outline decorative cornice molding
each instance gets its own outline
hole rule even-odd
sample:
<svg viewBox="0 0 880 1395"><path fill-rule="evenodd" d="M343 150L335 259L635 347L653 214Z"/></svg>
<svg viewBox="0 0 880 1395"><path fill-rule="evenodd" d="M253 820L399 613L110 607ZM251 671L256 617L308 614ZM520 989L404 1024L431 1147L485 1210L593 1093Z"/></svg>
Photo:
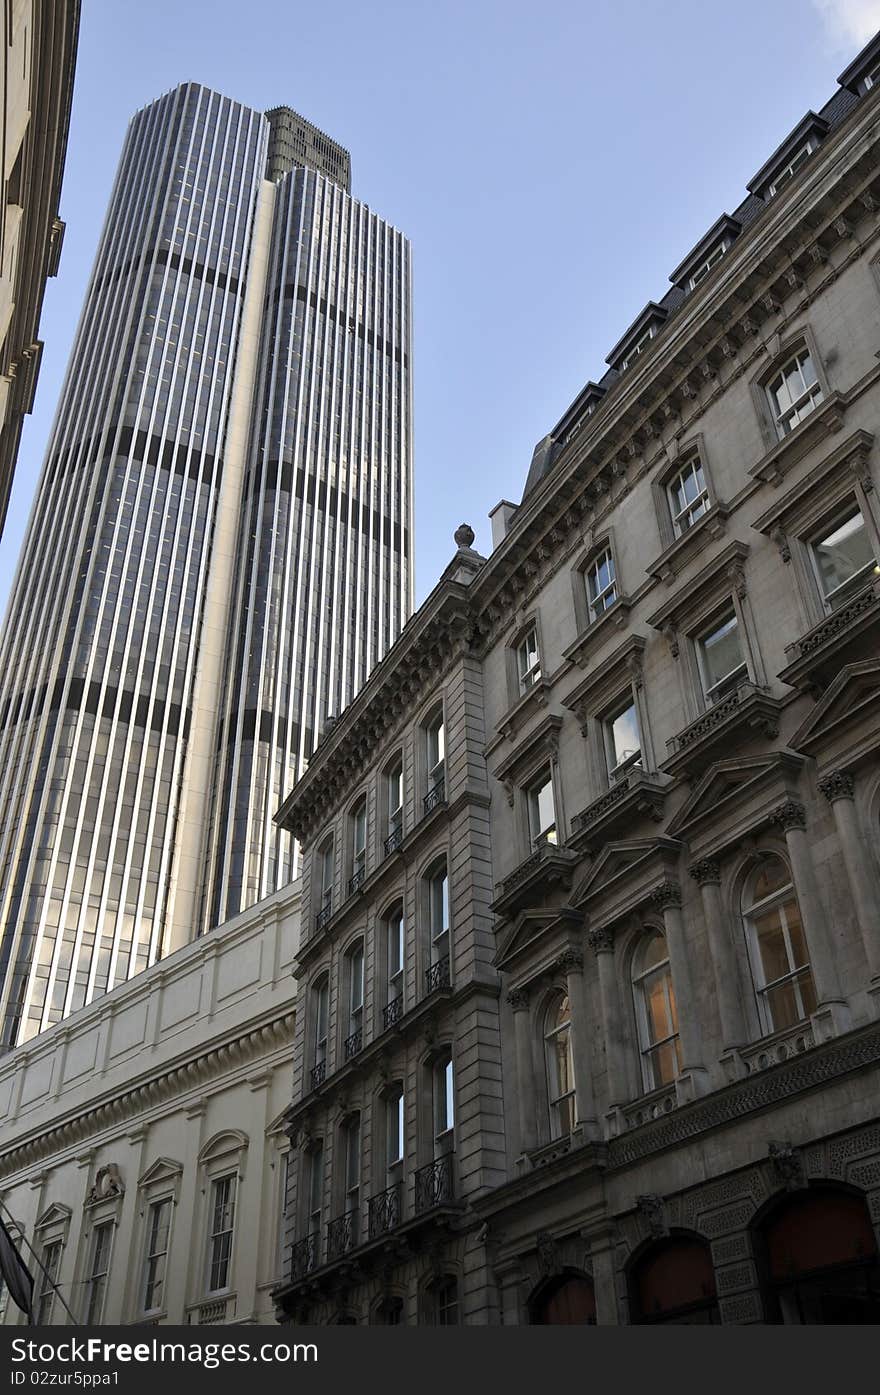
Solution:
<svg viewBox="0 0 880 1395"><path fill-rule="evenodd" d="M76 1144L110 1127L117 1126L147 1110L168 1101L210 1081L230 1067L238 1065L290 1042L293 1037L296 1014L292 1010L275 1020L252 1029L229 1042L218 1045L186 1062L160 1071L154 1078L125 1091L116 1097L79 1113L73 1117L23 1142L18 1142L0 1155L0 1176L6 1176L22 1167Z"/></svg>

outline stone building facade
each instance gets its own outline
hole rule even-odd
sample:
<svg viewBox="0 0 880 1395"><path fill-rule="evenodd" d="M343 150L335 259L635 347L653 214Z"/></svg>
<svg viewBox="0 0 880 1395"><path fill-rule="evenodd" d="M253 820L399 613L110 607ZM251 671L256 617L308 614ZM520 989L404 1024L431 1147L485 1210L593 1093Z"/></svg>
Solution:
<svg viewBox="0 0 880 1395"><path fill-rule="evenodd" d="M278 817L302 842L304 877L284 1281L275 1293L280 1321L409 1323L880 1322L880 718L880 463L880 35L759 170L742 205L717 221L609 355L609 372L586 388L535 453L522 503L498 505L492 556L479 557L464 526L454 562L359 696L329 728Z"/></svg>
<svg viewBox="0 0 880 1395"><path fill-rule="evenodd" d="M271 1291L280 1278L284 1190L289 1144L282 1122L289 1096L294 1013L292 967L298 941L299 886L295 882L3 1058L0 1064L0 1198L3 1214L35 1279L35 1321L43 1326L76 1323L134 1325L272 1323ZM25 1320L0 1284L0 1322L18 1326Z"/></svg>

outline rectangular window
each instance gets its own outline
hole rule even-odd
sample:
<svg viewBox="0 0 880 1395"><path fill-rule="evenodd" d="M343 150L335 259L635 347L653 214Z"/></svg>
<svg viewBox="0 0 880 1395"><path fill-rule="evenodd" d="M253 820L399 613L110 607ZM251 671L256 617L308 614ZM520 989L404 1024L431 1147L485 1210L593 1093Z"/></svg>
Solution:
<svg viewBox="0 0 880 1395"><path fill-rule="evenodd" d="M430 932L431 936L431 962L436 965L449 956L449 910L447 873L445 867L440 871L436 872L430 879L428 887Z"/></svg>
<svg viewBox="0 0 880 1395"><path fill-rule="evenodd" d="M527 798L530 840L533 848L544 842L556 844L557 838L552 773L548 768L527 791Z"/></svg>
<svg viewBox="0 0 880 1395"><path fill-rule="evenodd" d="M349 1123L346 1129L346 1212L357 1214L359 1205L361 1162L361 1133L359 1116L355 1116Z"/></svg>
<svg viewBox="0 0 880 1395"><path fill-rule="evenodd" d="M614 603L617 598L614 562L610 549L606 547L601 554L597 555L589 565L586 572L587 592L590 620L595 620L609 607Z"/></svg>
<svg viewBox="0 0 880 1395"><path fill-rule="evenodd" d="M441 1156L452 1148L452 1142L454 1126L454 1080L452 1056L438 1063L434 1070L435 1146L436 1155Z"/></svg>
<svg viewBox="0 0 880 1395"><path fill-rule="evenodd" d="M107 1222L95 1227L92 1238L91 1262L87 1288L87 1305L85 1322L87 1326L99 1325L102 1321L107 1279L109 1270L113 1227L113 1222Z"/></svg>
<svg viewBox="0 0 880 1395"><path fill-rule="evenodd" d="M227 1288L229 1284L235 1209L236 1176L231 1175L214 1180L212 1188L211 1222L209 1256L208 1291L213 1292Z"/></svg>
<svg viewBox="0 0 880 1395"><path fill-rule="evenodd" d="M164 1286L172 1208L171 1198L165 1198L150 1205L147 1220L145 1270L143 1297L143 1310L147 1312L160 1309L163 1305Z"/></svg>
<svg viewBox="0 0 880 1395"><path fill-rule="evenodd" d="M516 646L517 669L520 693L526 693L541 678L541 670L538 650L537 631L535 626L531 626L526 634Z"/></svg>
<svg viewBox="0 0 880 1395"><path fill-rule="evenodd" d="M640 737L636 707L630 700L625 706L609 717L603 722L609 776L612 781L620 778L630 769L641 764Z"/></svg>
<svg viewBox="0 0 880 1395"><path fill-rule="evenodd" d="M637 357L643 353L656 333L656 328L652 325L639 339L633 347L628 352L621 362L621 371L625 371Z"/></svg>
<svg viewBox="0 0 880 1395"><path fill-rule="evenodd" d="M814 148L814 143L808 140L798 150L768 186L768 193L771 197L776 194L780 188L785 186L804 163Z"/></svg>
<svg viewBox="0 0 880 1395"><path fill-rule="evenodd" d="M715 622L712 629L698 640L697 648L701 674L705 696L710 703L716 702L734 690L748 675L747 665L744 658L740 640L738 620L735 614L728 614L724 619Z"/></svg>
<svg viewBox="0 0 880 1395"><path fill-rule="evenodd" d="M366 802L362 800L352 815L352 879L362 877L365 871L366 857L366 827L367 823Z"/></svg>
<svg viewBox="0 0 880 1395"><path fill-rule="evenodd" d="M388 1004L394 1002L403 996L404 952L404 919L402 909L392 913L389 919L387 928L388 940L387 946L388 962Z"/></svg>
<svg viewBox="0 0 880 1395"><path fill-rule="evenodd" d="M388 828L389 834L397 833L402 829L403 817L403 766L401 762L394 765L387 775L388 803Z"/></svg>
<svg viewBox="0 0 880 1395"><path fill-rule="evenodd" d="M442 712L439 712L426 728L428 787L429 791L443 783L445 774L445 731Z"/></svg>
<svg viewBox="0 0 880 1395"><path fill-rule="evenodd" d="M696 289L706 277L714 266L721 260L729 245L726 240L718 244L714 250L709 254L700 266L690 277L690 290Z"/></svg>
<svg viewBox="0 0 880 1395"><path fill-rule="evenodd" d="M666 488L675 538L682 536L708 509L710 504L702 463L698 456L692 456L670 481Z"/></svg>
<svg viewBox="0 0 880 1395"><path fill-rule="evenodd" d="M869 579L878 568L860 509L854 508L812 543L812 555L818 581L828 608L833 610Z"/></svg>
<svg viewBox="0 0 880 1395"><path fill-rule="evenodd" d="M328 1022L329 1012L329 983L326 979L314 989L315 1039L315 1065L319 1066L325 1063L327 1058Z"/></svg>
<svg viewBox="0 0 880 1395"><path fill-rule="evenodd" d="M781 439L803 421L823 401L823 394L810 353L805 347L791 358L767 386L767 392L777 432Z"/></svg>
<svg viewBox="0 0 880 1395"><path fill-rule="evenodd" d="M320 892L320 900L319 911L328 910L332 901L333 875L334 871L334 846L331 839L324 845L319 856Z"/></svg>
<svg viewBox="0 0 880 1395"><path fill-rule="evenodd" d="M359 945L349 956L350 995L349 1028L349 1036L361 1030L364 995L364 953L363 946Z"/></svg>
<svg viewBox="0 0 880 1395"><path fill-rule="evenodd" d="M405 1146L404 1123L404 1096L402 1090L387 1101L387 1129L388 1133L387 1142L388 1146L387 1157L389 1169L398 1169L403 1162Z"/></svg>
<svg viewBox="0 0 880 1395"><path fill-rule="evenodd" d="M35 1322L37 1326L50 1325L52 1316L55 1297L55 1286L58 1280L62 1250L62 1240L55 1240L44 1246L42 1256L42 1267L37 1278L37 1288L35 1308Z"/></svg>

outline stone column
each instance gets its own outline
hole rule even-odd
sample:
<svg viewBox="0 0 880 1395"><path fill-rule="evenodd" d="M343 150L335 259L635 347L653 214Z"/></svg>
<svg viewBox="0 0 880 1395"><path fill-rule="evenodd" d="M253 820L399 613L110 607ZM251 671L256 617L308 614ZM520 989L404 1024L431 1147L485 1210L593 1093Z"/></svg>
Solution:
<svg viewBox="0 0 880 1395"><path fill-rule="evenodd" d="M595 951L599 978L609 1100L611 1108L625 1103L629 1094L626 1065L625 1048L621 1027L619 999L614 964L614 938L612 929L603 927L591 930L588 937L590 947Z"/></svg>
<svg viewBox="0 0 880 1395"><path fill-rule="evenodd" d="M587 1049L587 1020L583 971L584 963L582 951L573 948L565 951L557 962L556 967L565 974L570 1010L570 1037L574 1075L576 1112L575 1123L581 1127L585 1138L595 1137L597 1120L592 1088L592 1076Z"/></svg>
<svg viewBox="0 0 880 1395"><path fill-rule="evenodd" d="M719 1013L722 1043L725 1050L740 1045L745 1038L744 1023L738 985L738 975L731 937L720 894L720 864L715 858L703 858L689 868L689 873L700 888Z"/></svg>
<svg viewBox="0 0 880 1395"><path fill-rule="evenodd" d="M610 1235L598 1237L591 1237L590 1257L596 1304L596 1325L619 1325L619 1316L617 1302L614 1242Z"/></svg>
<svg viewBox="0 0 880 1395"><path fill-rule="evenodd" d="M513 1011L515 1045L516 1083L519 1111L520 1151L527 1154L536 1147L536 1125L535 1090L528 993L522 989L508 993L508 1001Z"/></svg>
<svg viewBox="0 0 880 1395"><path fill-rule="evenodd" d="M869 861L869 851L859 828L854 803L854 780L852 774L838 770L823 776L818 782L818 788L830 803L856 914L856 918L866 954L871 979L880 985L880 907L876 882Z"/></svg>
<svg viewBox="0 0 880 1395"><path fill-rule="evenodd" d="M775 810L772 820L784 833L791 864L793 881L808 949L818 1005L814 1018L824 1019L825 1035L846 1031L850 1024L848 1007L841 992L830 934L819 893L806 832L806 812L802 803L790 798Z"/></svg>
<svg viewBox="0 0 880 1395"><path fill-rule="evenodd" d="M650 900L662 912L668 956L678 1011L679 1035L682 1057L681 1077L685 1080L685 1092L701 1093L707 1084L696 998L694 994L681 908L682 898L681 887L677 881L668 878L653 889Z"/></svg>

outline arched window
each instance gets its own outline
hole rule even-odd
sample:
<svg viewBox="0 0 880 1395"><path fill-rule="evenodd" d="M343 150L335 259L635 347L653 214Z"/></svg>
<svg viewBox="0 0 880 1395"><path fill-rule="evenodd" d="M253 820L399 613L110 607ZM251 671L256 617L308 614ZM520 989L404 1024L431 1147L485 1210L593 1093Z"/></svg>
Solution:
<svg viewBox="0 0 880 1395"><path fill-rule="evenodd" d="M758 1230L756 1249L761 1269L766 1321L790 1325L847 1325L880 1323L880 1263L874 1231L864 1198L844 1188L815 1184L804 1190L785 1194L764 1218Z"/></svg>
<svg viewBox="0 0 880 1395"><path fill-rule="evenodd" d="M329 977L325 974L312 988L312 1012L314 1028L312 1083L313 1087L321 1084L326 1074L328 1042L329 1002Z"/></svg>
<svg viewBox="0 0 880 1395"><path fill-rule="evenodd" d="M372 1317L372 1325L403 1325L403 1318L404 1306L403 1299L399 1296L391 1295L381 1300L374 1310Z"/></svg>
<svg viewBox="0 0 880 1395"><path fill-rule="evenodd" d="M403 759L401 755L397 755L386 769L385 777L387 833L384 844L385 855L389 855L399 847L403 838L403 799L404 795L403 776Z"/></svg>
<svg viewBox="0 0 880 1395"><path fill-rule="evenodd" d="M342 1194L342 1211L327 1225L327 1259L332 1260L346 1254L358 1245L360 1240L361 1120L359 1113L354 1113L344 1120L339 1132L339 1158L336 1185L336 1195Z"/></svg>
<svg viewBox="0 0 880 1395"><path fill-rule="evenodd" d="M788 869L781 857L766 853L749 876L743 889L742 908L762 1029L766 1032L780 1031L806 1019L816 1008L816 996L797 899Z"/></svg>
<svg viewBox="0 0 880 1395"><path fill-rule="evenodd" d="M454 1070L451 1050L447 1050L434 1061L432 1072L433 1113L434 1131L434 1157L438 1160L454 1150Z"/></svg>
<svg viewBox="0 0 880 1395"><path fill-rule="evenodd" d="M426 811L433 807L433 802L442 801L444 794L445 770L445 726L442 705L433 712L425 725L426 772L427 776Z"/></svg>
<svg viewBox="0 0 880 1395"><path fill-rule="evenodd" d="M570 1030L571 1020L568 994L558 993L551 1000L546 1010L544 1020L544 1043L551 1138L570 1136L574 1125L575 1103L574 1078Z"/></svg>
<svg viewBox="0 0 880 1395"><path fill-rule="evenodd" d="M458 1280L451 1276L441 1276L428 1286L425 1292L425 1313L426 1325L450 1326L459 1324Z"/></svg>
<svg viewBox="0 0 880 1395"><path fill-rule="evenodd" d="M366 877L367 806L365 798L361 798L354 807L350 815L351 831L351 874L348 892L353 893L359 889Z"/></svg>
<svg viewBox="0 0 880 1395"><path fill-rule="evenodd" d="M633 1266L630 1276L630 1297L633 1323L706 1324L716 1325L720 1322L711 1252L708 1242L696 1235L679 1234L656 1242L648 1247Z"/></svg>
<svg viewBox="0 0 880 1395"><path fill-rule="evenodd" d="M641 1054L643 1085L649 1091L672 1083L680 1073L681 1066L676 1003L665 938L659 930L648 931L638 948L633 960L632 981L634 1003Z"/></svg>
<svg viewBox="0 0 880 1395"><path fill-rule="evenodd" d="M445 858L433 865L426 878L426 890L429 939L429 967L426 972L426 990L430 992L439 987L448 987L450 982L450 925L447 865Z"/></svg>
<svg viewBox="0 0 880 1395"><path fill-rule="evenodd" d="M403 1013L404 999L405 927L403 905L399 904L388 913L385 922L386 980L383 1010L383 1029L392 1026Z"/></svg>
<svg viewBox="0 0 880 1395"><path fill-rule="evenodd" d="M557 1276L543 1284L529 1305L531 1325L596 1325L596 1305L593 1281L588 1275L569 1272Z"/></svg>
<svg viewBox="0 0 880 1395"><path fill-rule="evenodd" d="M332 911L332 903L334 872L334 841L331 834L319 847L315 862L315 876L316 884L313 905L315 909L316 927L320 928L329 918Z"/></svg>
<svg viewBox="0 0 880 1395"><path fill-rule="evenodd" d="M363 1048L364 969L364 947L363 940L359 940L350 950L346 957L346 975L348 994L348 1021L344 1049L345 1059L350 1059Z"/></svg>

